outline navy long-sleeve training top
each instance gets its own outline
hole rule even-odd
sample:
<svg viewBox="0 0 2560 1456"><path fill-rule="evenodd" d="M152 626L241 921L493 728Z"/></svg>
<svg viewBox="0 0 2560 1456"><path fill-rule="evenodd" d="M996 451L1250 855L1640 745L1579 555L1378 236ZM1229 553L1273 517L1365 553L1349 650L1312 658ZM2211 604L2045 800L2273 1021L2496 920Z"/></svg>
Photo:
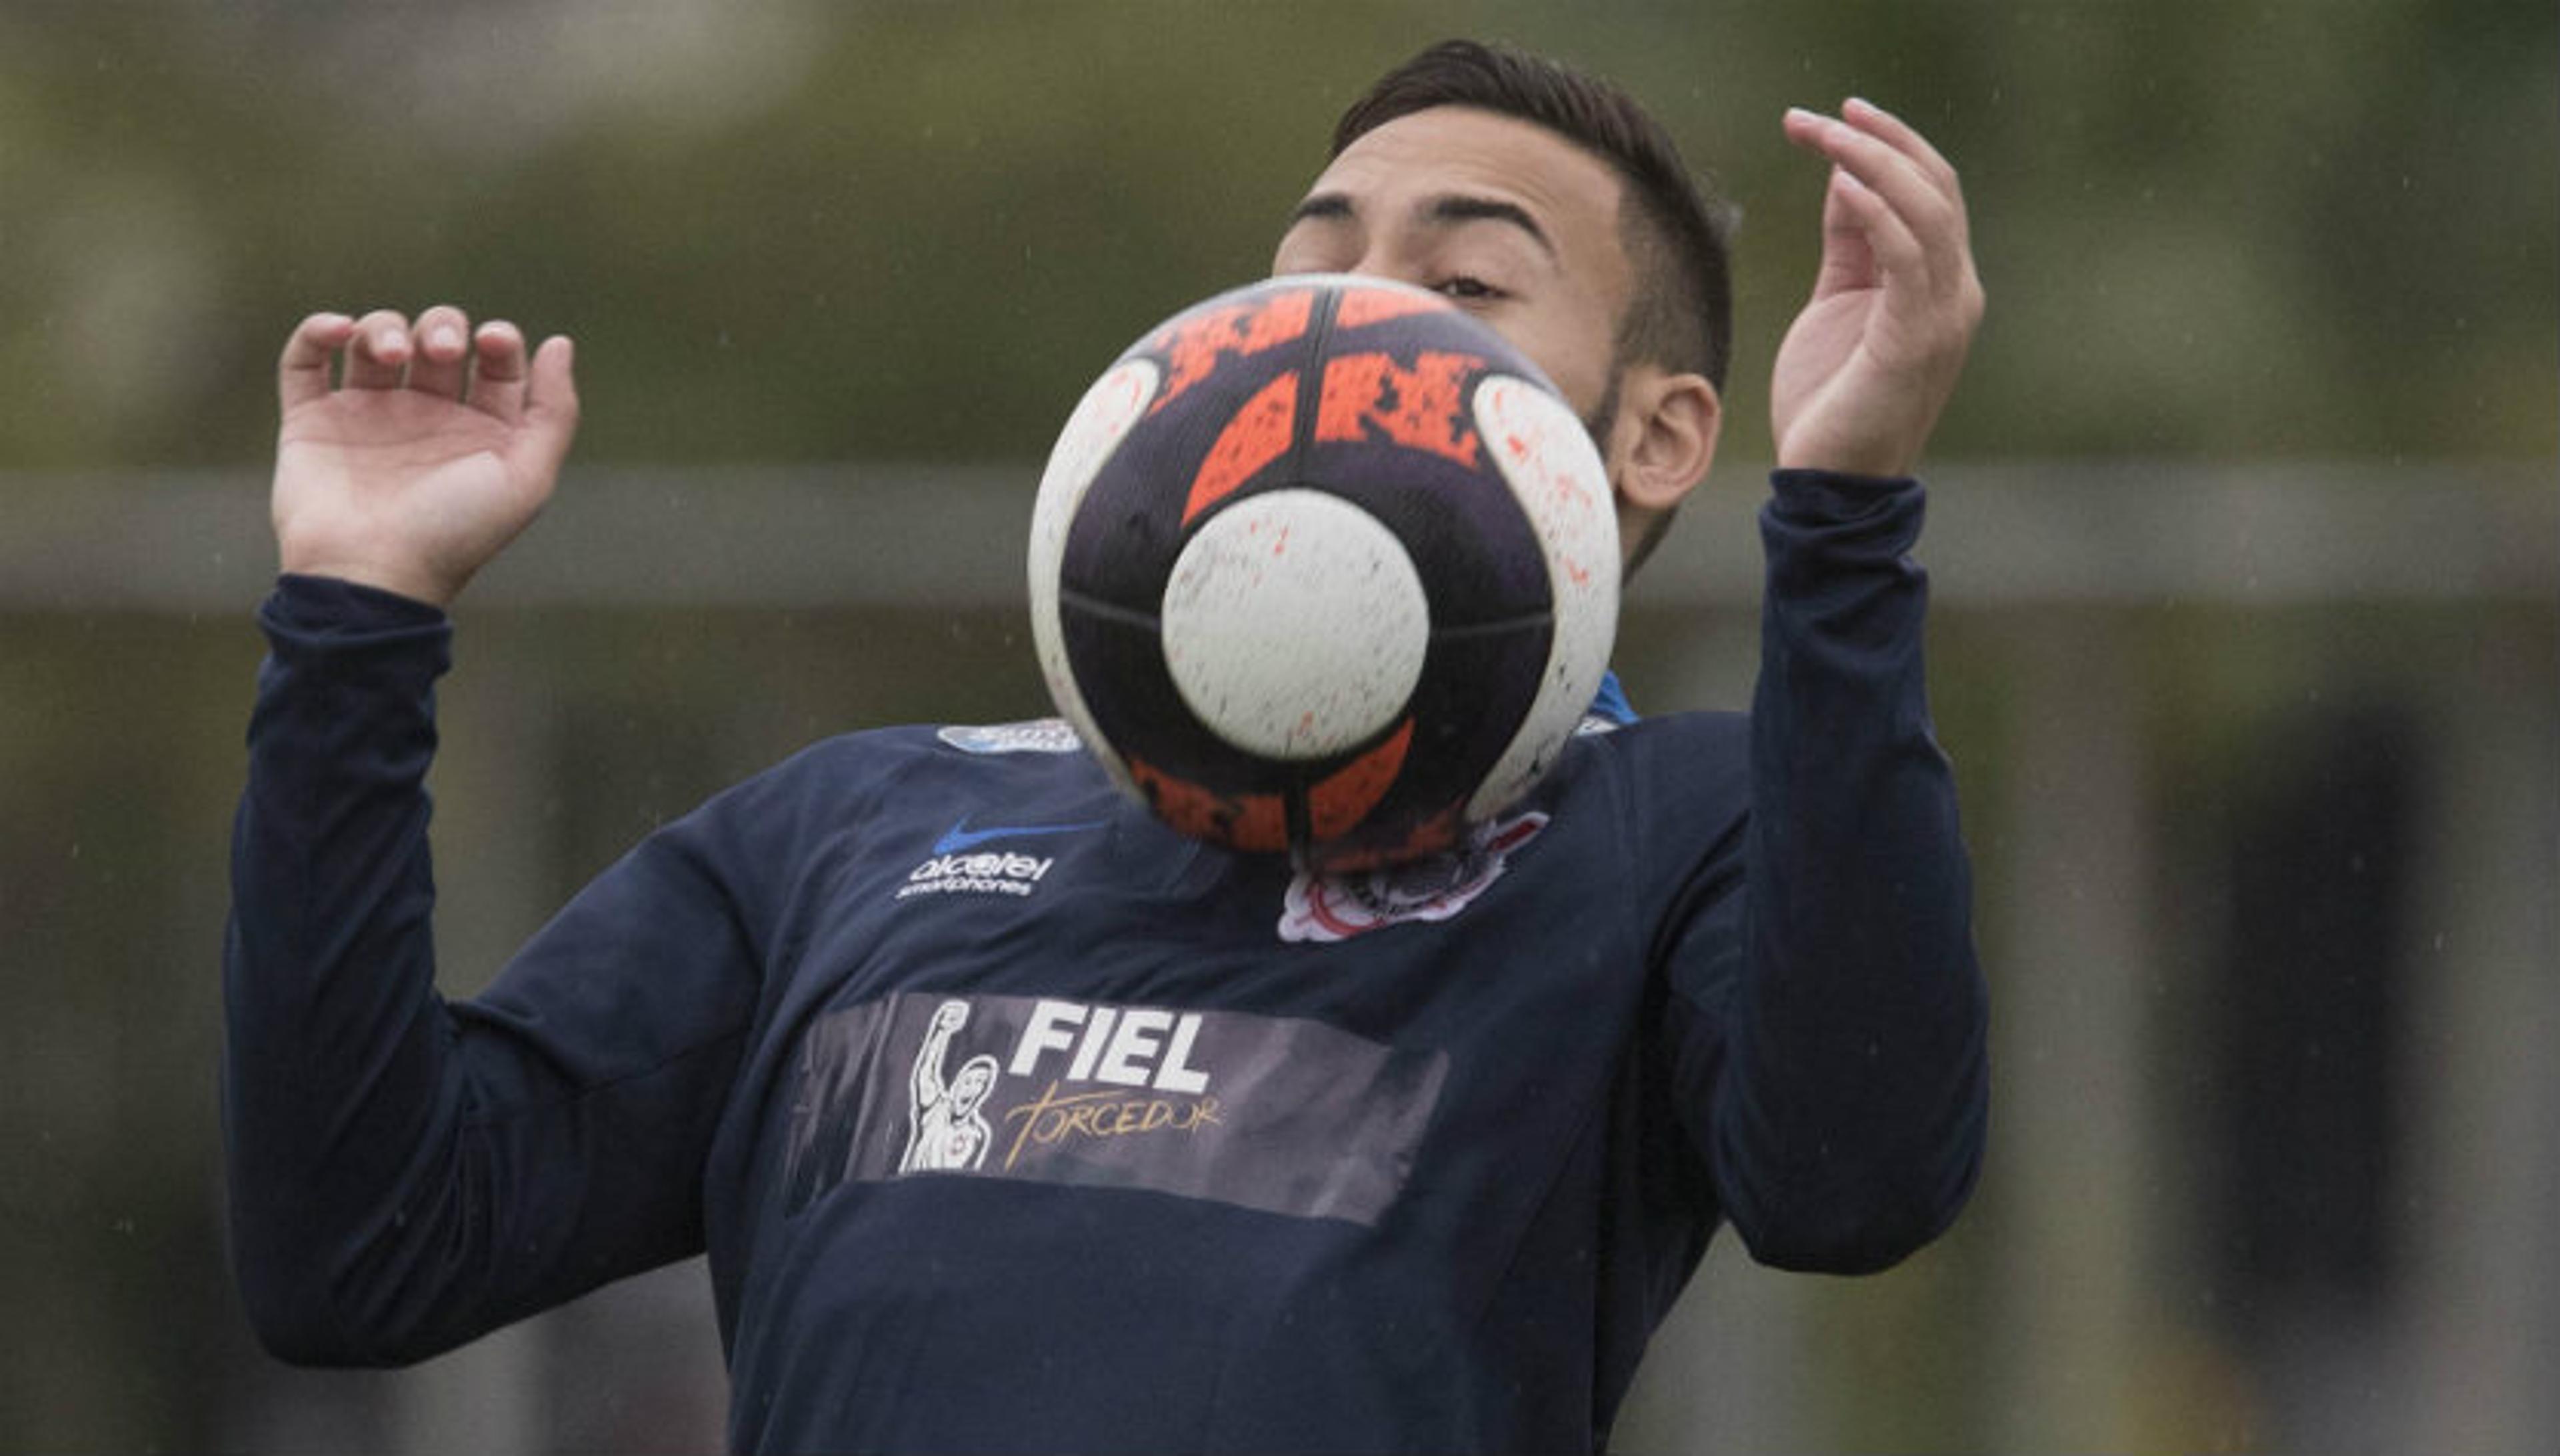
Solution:
<svg viewBox="0 0 2560 1456"><path fill-rule="evenodd" d="M1762 671L1751 713L1590 723L1534 794L1454 853L1386 872L1322 878L1181 838L1116 793L1062 724L883 729L824 741L650 837L570 902L476 1000L448 1004L434 993L426 775L449 627L434 609L339 582L286 577L261 612L267 639L235 843L225 1077L235 1262L256 1329L282 1358L339 1365L414 1361L620 1276L708 1249L732 1385L731 1442L741 1450L1561 1451L1600 1446L1646 1342L1723 1220L1773 1265L1859 1272L1899 1260L1951 1220L1978 1169L1986 1119L1985 1012L1952 780L1925 711L1918 484L1781 472L1762 524L1769 561Z"/></svg>

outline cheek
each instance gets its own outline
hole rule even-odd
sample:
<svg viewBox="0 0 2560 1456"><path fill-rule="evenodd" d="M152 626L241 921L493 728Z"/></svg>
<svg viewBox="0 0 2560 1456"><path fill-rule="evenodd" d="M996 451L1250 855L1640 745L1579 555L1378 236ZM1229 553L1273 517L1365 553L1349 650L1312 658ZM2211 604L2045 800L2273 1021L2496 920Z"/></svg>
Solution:
<svg viewBox="0 0 2560 1456"><path fill-rule="evenodd" d="M1561 311L1520 320L1517 326L1502 331L1543 369L1578 416L1590 422L1606 402L1614 361L1613 343L1606 328L1593 328L1586 315Z"/></svg>

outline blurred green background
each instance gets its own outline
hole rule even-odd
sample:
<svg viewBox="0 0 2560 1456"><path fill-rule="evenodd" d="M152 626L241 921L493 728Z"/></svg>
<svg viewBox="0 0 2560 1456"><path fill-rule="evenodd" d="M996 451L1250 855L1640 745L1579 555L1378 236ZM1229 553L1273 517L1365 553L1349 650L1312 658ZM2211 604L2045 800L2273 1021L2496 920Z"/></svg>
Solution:
<svg viewBox="0 0 2560 1456"><path fill-rule="evenodd" d="M1260 272L1336 113L1375 73L1443 34L1512 39L1611 74L1649 100L1743 210L1725 462L1631 601L1620 659L1640 708L1739 706L1750 690L1768 359L1813 273L1822 172L1779 139L1782 107L1866 94L1919 123L1963 169L1992 312L1932 459L1933 688L1965 789L1998 1025L1994 1160L1955 1234L1890 1276L1846 1282L1763 1274L1722 1245L1660 1343L1621 1432L1625 1449L2548 1450L2560 1422L2560 16L2537 0L1669 5L1024 4L476 0L434 5L6 0L0 24L0 1449L695 1449L718 1443L721 1376L698 1266L644 1279L410 1373L286 1372L247 1339L222 1260L215 1063L226 824L254 665L274 349L304 312L450 301L576 337L587 423L560 502L466 600L437 786L448 988L467 992L569 890L652 825L817 735L885 721L1007 719L1045 712L1020 620L1019 541L1040 456L1087 378L1173 307Z"/></svg>

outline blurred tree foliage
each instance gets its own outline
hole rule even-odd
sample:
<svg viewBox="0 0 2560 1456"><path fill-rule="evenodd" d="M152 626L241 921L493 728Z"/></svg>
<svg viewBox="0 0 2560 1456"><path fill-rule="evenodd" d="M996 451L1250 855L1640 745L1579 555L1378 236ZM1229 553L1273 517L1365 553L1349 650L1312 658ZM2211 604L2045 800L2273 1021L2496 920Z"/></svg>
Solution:
<svg viewBox="0 0 2560 1456"><path fill-rule="evenodd" d="M1779 108L1864 92L1919 121L1965 169L1994 309L1974 377L1941 440L1946 454L2516 455L2553 449L2560 96L2548 0L1591 6L794 3L729 8L703 0L461 0L443 6L35 0L0 16L0 467L252 463L268 448L270 354L301 312L452 299L580 338L590 461L1037 456L1083 381L1145 325L1191 298L1257 273L1339 108L1376 71L1429 39L1459 30L1516 39L1619 77L1653 101L1746 209L1731 455L1764 452L1765 363L1812 270L1820 172L1778 138Z"/></svg>

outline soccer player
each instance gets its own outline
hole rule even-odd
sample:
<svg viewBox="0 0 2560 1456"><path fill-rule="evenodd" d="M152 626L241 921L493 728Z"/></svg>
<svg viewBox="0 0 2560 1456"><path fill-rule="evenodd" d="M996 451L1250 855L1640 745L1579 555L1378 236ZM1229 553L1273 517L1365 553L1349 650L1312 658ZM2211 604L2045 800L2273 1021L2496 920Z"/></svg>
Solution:
<svg viewBox="0 0 2560 1456"><path fill-rule="evenodd" d="M281 557L236 839L226 1079L236 1263L260 1336L293 1361L382 1364L421 1358L618 1276L707 1249L732 1384L730 1440L741 1449L1561 1451L1601 1446L1648 1338L1723 1222L1769 1264L1851 1273L1891 1265L1944 1229L1975 1180L1985 1123L1984 1007L1952 782L1924 702L1917 463L1982 310L1955 172L1906 124L1858 101L1834 116L1789 112L1784 134L1831 165L1820 278L1775 363L1763 665L1751 713L1633 717L1613 688L1536 792L1458 852L1408 870L1342 881L1186 841L1122 798L1056 724L881 729L822 742L652 836L571 901L473 1002L434 996L424 792L449 602L549 495L577 418L570 346L445 308L305 319L285 345L273 510ZM1280 243L1275 266L1395 276L1459 299L1542 364L1601 440L1633 558L1709 466L1720 417L1728 291L1720 227L1657 125L1608 84L1511 52L1455 43L1417 56L1357 103Z"/></svg>

